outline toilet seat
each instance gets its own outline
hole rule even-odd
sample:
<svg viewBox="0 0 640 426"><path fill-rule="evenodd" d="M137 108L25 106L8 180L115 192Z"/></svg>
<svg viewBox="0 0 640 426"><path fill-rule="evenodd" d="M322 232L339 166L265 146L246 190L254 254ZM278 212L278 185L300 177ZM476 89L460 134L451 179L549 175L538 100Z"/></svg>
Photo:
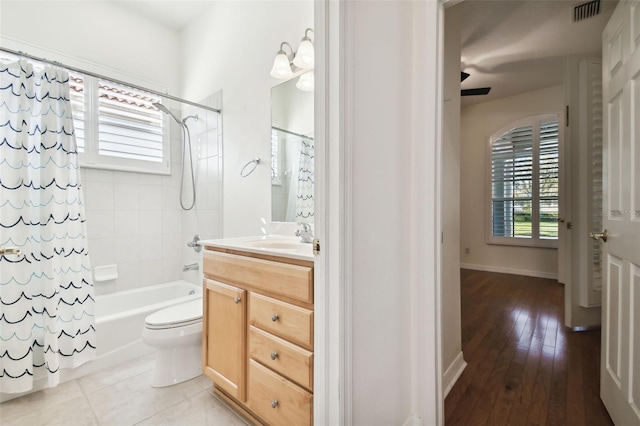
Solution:
<svg viewBox="0 0 640 426"><path fill-rule="evenodd" d="M192 301L183 303L166 308L156 312L146 317L145 322L145 328L153 330L157 330L184 327L202 322L203 309L202 304L202 299Z"/></svg>

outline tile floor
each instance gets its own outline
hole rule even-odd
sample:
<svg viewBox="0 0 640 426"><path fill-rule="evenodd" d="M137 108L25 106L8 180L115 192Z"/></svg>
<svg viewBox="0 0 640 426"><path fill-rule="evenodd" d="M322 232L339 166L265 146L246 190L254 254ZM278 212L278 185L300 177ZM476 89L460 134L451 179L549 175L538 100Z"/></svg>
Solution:
<svg viewBox="0 0 640 426"><path fill-rule="evenodd" d="M0 404L0 425L5 426L23 425L27 426L50 425L76 426L83 425L124 426L132 425L227 426L246 426L245 422L211 394L211 381L203 376L173 386L162 388L152 388L149 384L153 362L153 354L65 383L53 388L40 391Z"/></svg>

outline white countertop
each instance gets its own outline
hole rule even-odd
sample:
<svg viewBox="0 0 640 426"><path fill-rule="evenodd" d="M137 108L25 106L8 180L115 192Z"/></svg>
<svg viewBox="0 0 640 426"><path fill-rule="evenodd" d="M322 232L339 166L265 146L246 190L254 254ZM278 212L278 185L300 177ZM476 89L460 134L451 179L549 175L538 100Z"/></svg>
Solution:
<svg viewBox="0 0 640 426"><path fill-rule="evenodd" d="M268 235L264 236L242 237L236 238L220 239L200 240L200 244L219 248L244 251L258 254L262 254L287 258L308 261L314 261L313 251L311 243L302 243L298 237L278 235Z"/></svg>

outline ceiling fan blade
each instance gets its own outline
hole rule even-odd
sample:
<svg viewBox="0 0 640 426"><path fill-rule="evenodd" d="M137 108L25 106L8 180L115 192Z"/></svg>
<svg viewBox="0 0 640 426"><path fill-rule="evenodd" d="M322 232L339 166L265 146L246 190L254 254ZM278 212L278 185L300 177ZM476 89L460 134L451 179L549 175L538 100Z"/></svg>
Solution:
<svg viewBox="0 0 640 426"><path fill-rule="evenodd" d="M465 81L470 75L471 74L461 71L461 82Z"/></svg>
<svg viewBox="0 0 640 426"><path fill-rule="evenodd" d="M492 87L485 87L483 88L465 89L461 90L461 96L469 96L486 95L490 92L491 88Z"/></svg>

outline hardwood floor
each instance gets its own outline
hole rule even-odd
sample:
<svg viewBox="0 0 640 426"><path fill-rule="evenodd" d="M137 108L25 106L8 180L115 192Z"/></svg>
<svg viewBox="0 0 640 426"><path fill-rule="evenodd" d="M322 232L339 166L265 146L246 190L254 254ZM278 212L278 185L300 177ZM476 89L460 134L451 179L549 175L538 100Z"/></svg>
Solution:
<svg viewBox="0 0 640 426"><path fill-rule="evenodd" d="M599 397L600 330L574 332L564 326L564 287L553 280L469 270L461 270L462 347L467 367L445 400L445 425L613 425Z"/></svg>

